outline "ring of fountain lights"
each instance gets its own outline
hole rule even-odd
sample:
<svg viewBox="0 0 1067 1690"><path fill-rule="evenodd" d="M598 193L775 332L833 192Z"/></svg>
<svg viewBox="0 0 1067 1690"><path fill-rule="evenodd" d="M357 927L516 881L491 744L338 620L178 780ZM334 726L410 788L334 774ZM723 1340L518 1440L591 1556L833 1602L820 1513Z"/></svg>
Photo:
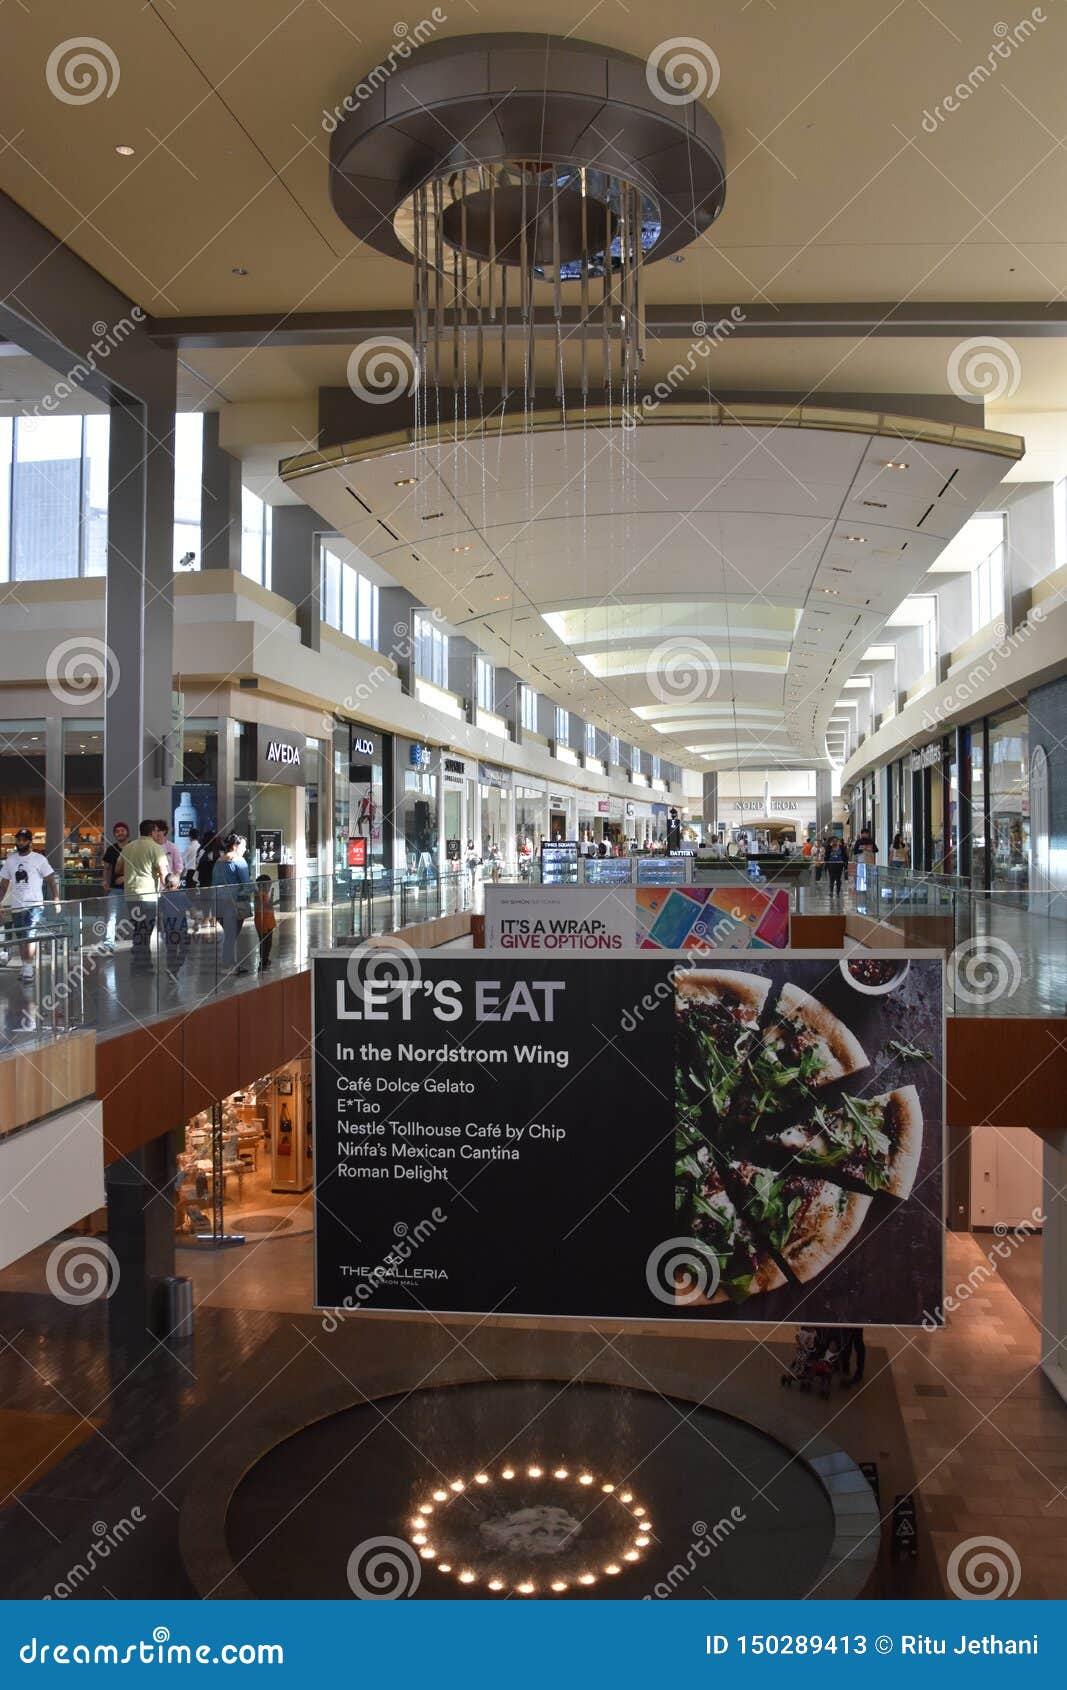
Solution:
<svg viewBox="0 0 1067 1690"><path fill-rule="evenodd" d="M628 1485L602 1480L587 1467L516 1460L437 1486L414 1510L408 1522L409 1538L423 1562L467 1587L475 1587L492 1595L558 1597L574 1589L587 1590L602 1580L616 1577L641 1560L651 1540L652 1523L647 1510ZM451 1548L448 1513L463 1498L484 1497L497 1507L512 1501L516 1491L534 1484L541 1499L532 1505L525 1501L474 1524L487 1544L478 1554ZM568 1506L595 1497L595 1507L587 1509L586 1520L604 1506L608 1507L607 1534L614 1547L595 1557L567 1552L586 1547L579 1542L586 1521L574 1518ZM533 1546L521 1541L528 1526L536 1528L538 1519L547 1527L544 1538ZM571 1528L558 1537L547 1529L552 1516L571 1520ZM555 1560L550 1573L538 1575L526 1562L545 1562ZM484 1566L482 1557L494 1559L491 1567ZM488 1545L496 1538L495 1556ZM557 1533L562 1521L552 1518Z"/></svg>

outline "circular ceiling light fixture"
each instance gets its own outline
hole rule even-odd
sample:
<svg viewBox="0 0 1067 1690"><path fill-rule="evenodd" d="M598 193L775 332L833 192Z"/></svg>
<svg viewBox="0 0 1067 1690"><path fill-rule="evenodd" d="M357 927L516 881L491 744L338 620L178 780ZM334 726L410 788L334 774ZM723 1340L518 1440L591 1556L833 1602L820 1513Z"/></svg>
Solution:
<svg viewBox="0 0 1067 1690"><path fill-rule="evenodd" d="M539 336L561 346L562 324L580 346L582 395L598 377L605 387L634 379L645 352L642 275L645 264L675 255L712 225L725 203L725 154L720 129L700 100L662 93L647 61L589 42L525 34L495 34L428 42L404 60L402 74L371 72L325 121L331 133L329 188L335 211L362 243L412 264L414 350L419 380L435 386L466 384L468 358L481 394L487 349L499 342L502 394L510 392L509 353L528 400L535 392L534 345ZM564 396L563 355L556 358L555 392Z"/></svg>

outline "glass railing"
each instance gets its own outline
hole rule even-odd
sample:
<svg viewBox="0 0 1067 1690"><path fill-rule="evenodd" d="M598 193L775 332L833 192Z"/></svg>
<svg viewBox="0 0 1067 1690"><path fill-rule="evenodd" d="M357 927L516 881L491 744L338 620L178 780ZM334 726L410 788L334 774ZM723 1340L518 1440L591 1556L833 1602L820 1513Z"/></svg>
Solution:
<svg viewBox="0 0 1067 1690"><path fill-rule="evenodd" d="M153 899L81 897L43 906L30 938L21 917L0 908L0 1047L84 1026L105 1032L130 1029L164 1014L191 1009L219 994L304 967L315 950L359 942L483 905L483 876L462 870L432 877L382 876L329 887L320 879L274 883L271 927L254 913L250 894L238 899L223 889L163 894ZM944 950L948 961L947 1010L958 1015L1061 1016L1067 1013L1067 893L978 892L953 877L871 868L859 888L846 878L841 899L832 898L826 879L801 885L792 898L800 914L840 910L880 923L884 934L853 933L852 941ZM609 886L625 859L586 859L586 883ZM638 878L647 863L666 873L673 858L641 858ZM500 874L503 882L520 881L516 872ZM737 870L737 885L752 884Z"/></svg>
<svg viewBox="0 0 1067 1690"><path fill-rule="evenodd" d="M1063 1016L1067 1011L1067 892L976 889L960 877L900 869L868 867L857 879L845 878L840 896L833 895L825 874L800 889L796 909L805 916L839 912L879 923L880 933L854 922L849 939L875 946L944 950L947 962L946 1006L950 1014L1005 1016Z"/></svg>
<svg viewBox="0 0 1067 1690"><path fill-rule="evenodd" d="M334 886L332 902L322 877L274 882L269 909L256 905L254 885L235 893L226 888L166 891L141 899L119 895L70 898L40 906L31 926L22 914L0 907L0 1046L83 1027L103 1032L131 1029L162 1014L192 1009L215 995L305 967L313 950L361 941L475 907L481 887L463 871L428 877L382 876Z"/></svg>

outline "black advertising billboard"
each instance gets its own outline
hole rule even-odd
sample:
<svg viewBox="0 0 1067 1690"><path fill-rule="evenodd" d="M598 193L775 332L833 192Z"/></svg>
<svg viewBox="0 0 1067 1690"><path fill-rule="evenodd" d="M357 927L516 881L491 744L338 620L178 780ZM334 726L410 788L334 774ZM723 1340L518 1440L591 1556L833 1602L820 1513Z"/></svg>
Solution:
<svg viewBox="0 0 1067 1690"><path fill-rule="evenodd" d="M797 954L766 961L724 953L699 958L447 956L373 944L314 960L316 1233L316 1306L322 1308L859 1325L929 1325L940 1305L942 1280L943 964L939 955Z"/></svg>

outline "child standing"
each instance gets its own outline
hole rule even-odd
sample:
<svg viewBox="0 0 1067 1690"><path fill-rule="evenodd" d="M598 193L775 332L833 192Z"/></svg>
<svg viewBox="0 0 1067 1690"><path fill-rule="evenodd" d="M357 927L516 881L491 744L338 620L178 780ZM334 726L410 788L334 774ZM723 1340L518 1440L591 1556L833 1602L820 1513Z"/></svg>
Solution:
<svg viewBox="0 0 1067 1690"><path fill-rule="evenodd" d="M260 970L269 968L271 964L271 952L273 935L276 924L271 878L265 873L256 878L253 905L254 923L259 942Z"/></svg>

